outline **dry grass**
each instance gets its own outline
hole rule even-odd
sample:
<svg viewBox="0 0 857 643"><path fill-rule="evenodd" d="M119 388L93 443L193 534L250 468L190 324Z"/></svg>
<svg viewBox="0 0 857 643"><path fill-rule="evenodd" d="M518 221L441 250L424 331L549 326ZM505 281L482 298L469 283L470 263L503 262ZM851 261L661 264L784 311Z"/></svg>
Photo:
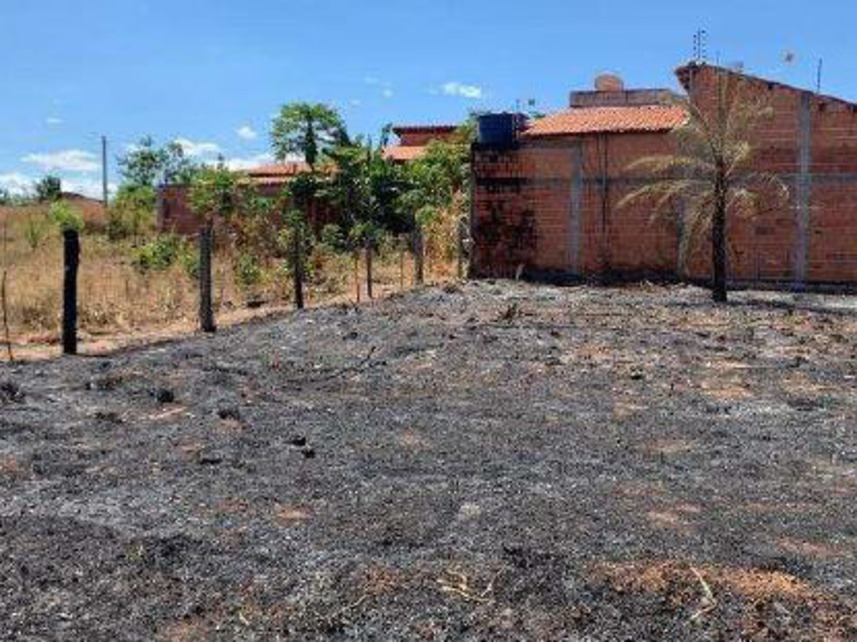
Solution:
<svg viewBox="0 0 857 643"><path fill-rule="evenodd" d="M84 211L84 228L78 286L80 335L83 351L100 352L140 340L149 341L183 334L195 330L197 310L197 284L179 261L164 270L140 271L133 262L135 248L130 241L113 242L101 233L104 228L103 214ZM40 205L0 208L0 230L5 226L7 242L0 249L0 268L9 271L7 281L10 333L17 358L39 358L55 354L60 332L62 293L62 242L58 231L50 225L39 227L45 220L47 207ZM234 250L219 247L214 259L215 313L221 326L281 310L291 305L292 291L288 275L274 263L267 265L260 283L243 287L234 268ZM362 256L355 276L354 257L319 251L314 254L306 298L308 306L357 300L359 278L359 300L368 300ZM373 261L375 298L413 287L413 257L389 248ZM435 259L426 278L429 283L450 278L455 267Z"/></svg>
<svg viewBox="0 0 857 643"><path fill-rule="evenodd" d="M825 640L842 640L843 634L853 626L852 619L845 616L835 598L804 580L782 571L703 564L693 565L676 561L632 561L623 563L599 563L592 568L593 576L600 579L615 591L624 594L645 594L661 596L669 604L687 609L692 620L714 618L726 608L723 604L730 595L741 601L742 617L742 639L779 638L761 615L771 611L789 615L790 629L786 630L793 639L818 638ZM800 619L790 616L799 613Z"/></svg>

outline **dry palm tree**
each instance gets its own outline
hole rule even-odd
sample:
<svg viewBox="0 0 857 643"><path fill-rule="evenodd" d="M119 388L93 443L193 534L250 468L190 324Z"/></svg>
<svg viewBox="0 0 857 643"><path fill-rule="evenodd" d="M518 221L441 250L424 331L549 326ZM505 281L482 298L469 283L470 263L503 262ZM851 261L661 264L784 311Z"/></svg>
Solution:
<svg viewBox="0 0 857 643"><path fill-rule="evenodd" d="M627 170L646 172L647 183L625 196L619 207L633 201L655 199L655 217L662 213L668 203L682 202L680 213L679 266L684 271L690 248L710 235L712 263L712 297L715 302L726 302L728 222L734 216L757 216L761 213L760 204L763 197L773 197L776 202L787 197L787 188L775 175L750 169L753 147L750 141L753 132L761 121L773 113L761 100L752 97L744 80L726 71L719 71L713 103L707 110L689 98L679 97L674 102L688 114L684 122L672 131L676 153L642 158L629 165Z"/></svg>

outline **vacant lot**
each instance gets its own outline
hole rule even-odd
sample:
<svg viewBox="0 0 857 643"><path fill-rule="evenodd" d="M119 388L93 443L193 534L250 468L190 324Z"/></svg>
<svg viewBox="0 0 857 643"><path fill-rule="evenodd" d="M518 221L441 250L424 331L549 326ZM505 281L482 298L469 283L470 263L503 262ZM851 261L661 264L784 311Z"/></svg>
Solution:
<svg viewBox="0 0 857 643"><path fill-rule="evenodd" d="M713 308L703 291L691 288L567 289L483 282L396 297L361 308L332 307L228 330L217 335L99 357L0 367L0 638L495 638L855 638L857 601L857 307L847 298L741 293L729 307Z"/></svg>

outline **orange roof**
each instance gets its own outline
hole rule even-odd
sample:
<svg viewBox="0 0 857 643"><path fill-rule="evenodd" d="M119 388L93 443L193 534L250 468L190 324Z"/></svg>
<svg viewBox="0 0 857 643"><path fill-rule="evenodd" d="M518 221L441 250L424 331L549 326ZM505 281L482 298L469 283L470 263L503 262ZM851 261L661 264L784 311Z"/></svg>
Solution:
<svg viewBox="0 0 857 643"><path fill-rule="evenodd" d="M395 146L389 146L384 149L384 157L396 162L407 162L415 159L423 155L425 151L425 146L406 146L399 145Z"/></svg>
<svg viewBox="0 0 857 643"><path fill-rule="evenodd" d="M247 169L245 173L252 177L286 177L310 171L309 165L304 162L288 162L290 163L263 165Z"/></svg>
<svg viewBox="0 0 857 643"><path fill-rule="evenodd" d="M641 105L639 106L623 106L572 108L555 113L537 120L525 131L524 136L529 137L568 135L607 132L617 133L630 132L645 132L668 131L683 123L686 116L682 107L662 105Z"/></svg>

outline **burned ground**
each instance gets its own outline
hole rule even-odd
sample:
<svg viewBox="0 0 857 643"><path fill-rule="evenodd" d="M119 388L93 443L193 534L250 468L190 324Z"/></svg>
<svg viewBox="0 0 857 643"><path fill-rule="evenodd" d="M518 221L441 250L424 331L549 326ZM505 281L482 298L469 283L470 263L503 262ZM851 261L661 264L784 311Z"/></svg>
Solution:
<svg viewBox="0 0 857 643"><path fill-rule="evenodd" d="M729 307L713 307L702 290L687 287L559 288L485 282L425 291L359 308L333 307L230 329L220 334L113 354L0 367L0 638L294 638L325 639L702 638L855 638L857 594L857 436L857 308L847 298L740 293Z"/></svg>

